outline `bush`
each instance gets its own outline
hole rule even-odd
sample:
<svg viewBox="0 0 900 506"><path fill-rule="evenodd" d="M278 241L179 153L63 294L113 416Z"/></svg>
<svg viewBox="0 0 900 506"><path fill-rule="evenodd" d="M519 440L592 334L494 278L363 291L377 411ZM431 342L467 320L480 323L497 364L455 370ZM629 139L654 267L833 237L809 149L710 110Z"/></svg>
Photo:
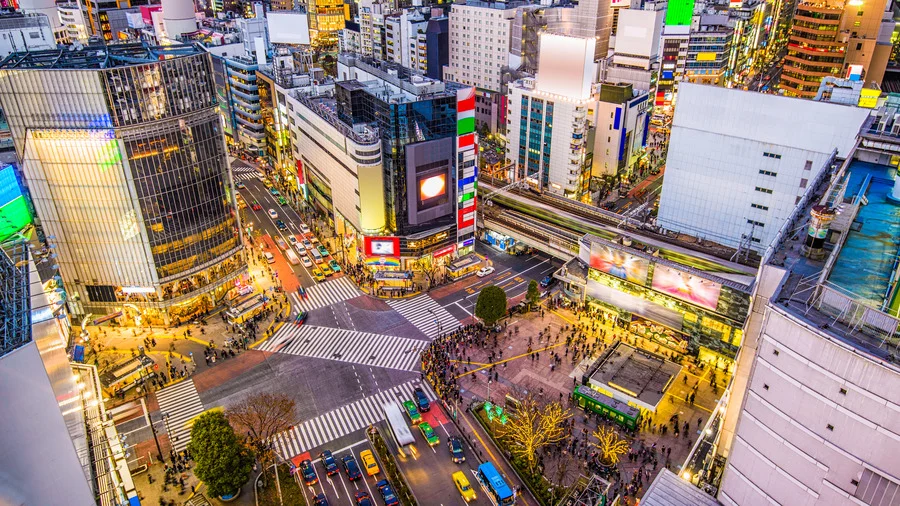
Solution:
<svg viewBox="0 0 900 506"><path fill-rule="evenodd" d="M279 480L284 506L306 506L306 502L304 494L295 478L290 473L290 467L286 464L279 464ZM274 469L271 467L267 467L265 472L261 478L262 485L258 490L258 502L265 505L272 504L279 504L278 495L278 488L275 481Z"/></svg>
<svg viewBox="0 0 900 506"><path fill-rule="evenodd" d="M406 482L394 459L394 457L377 428L371 430L367 430L367 435L385 471L394 491L402 505L411 506L417 506L417 502Z"/></svg>
<svg viewBox="0 0 900 506"><path fill-rule="evenodd" d="M502 289L494 285L490 285L481 290L476 301L475 316L481 319L487 327L493 326L499 320L506 315L507 305L507 299L506 292Z"/></svg>

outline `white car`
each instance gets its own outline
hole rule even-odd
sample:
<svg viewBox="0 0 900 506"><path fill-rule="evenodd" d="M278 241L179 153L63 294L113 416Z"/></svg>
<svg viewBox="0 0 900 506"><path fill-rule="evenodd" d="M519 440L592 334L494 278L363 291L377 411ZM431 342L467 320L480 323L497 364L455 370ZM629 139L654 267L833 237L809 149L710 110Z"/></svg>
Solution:
<svg viewBox="0 0 900 506"><path fill-rule="evenodd" d="M307 239L303 239L302 242L303 246L307 249L311 249L313 248L313 244Z"/></svg>
<svg viewBox="0 0 900 506"><path fill-rule="evenodd" d="M487 266L489 267L484 267L475 274L479 277L484 277L494 272L495 268L491 266Z"/></svg>
<svg viewBox="0 0 900 506"><path fill-rule="evenodd" d="M314 267L312 262L309 258L308 256L301 256L301 261L304 267L310 268Z"/></svg>
<svg viewBox="0 0 900 506"><path fill-rule="evenodd" d="M300 230L302 234L308 234L310 233L310 229L306 224L302 223L300 225Z"/></svg>
<svg viewBox="0 0 900 506"><path fill-rule="evenodd" d="M294 235L290 234L288 235L287 236L288 242L293 246L297 244L298 241Z"/></svg>
<svg viewBox="0 0 900 506"><path fill-rule="evenodd" d="M288 247L284 240L283 240L280 236L275 238L275 241L278 247L282 250L284 250L288 249Z"/></svg>
<svg viewBox="0 0 900 506"><path fill-rule="evenodd" d="M268 212L271 219L273 219L273 220L278 218L278 213L273 209L269 209Z"/></svg>

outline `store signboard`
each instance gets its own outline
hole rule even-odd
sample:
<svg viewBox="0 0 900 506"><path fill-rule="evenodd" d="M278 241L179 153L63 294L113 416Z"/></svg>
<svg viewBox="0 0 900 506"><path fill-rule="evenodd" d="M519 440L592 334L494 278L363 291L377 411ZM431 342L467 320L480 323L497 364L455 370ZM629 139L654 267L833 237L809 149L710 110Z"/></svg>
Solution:
<svg viewBox="0 0 900 506"><path fill-rule="evenodd" d="M367 257L394 256L399 256L400 249L399 238L395 237L364 237L364 243L365 253Z"/></svg>
<svg viewBox="0 0 900 506"><path fill-rule="evenodd" d="M477 181L478 151L477 140L475 132L475 87L458 89L456 102L457 110L456 191L457 197L457 244L465 244L474 234Z"/></svg>

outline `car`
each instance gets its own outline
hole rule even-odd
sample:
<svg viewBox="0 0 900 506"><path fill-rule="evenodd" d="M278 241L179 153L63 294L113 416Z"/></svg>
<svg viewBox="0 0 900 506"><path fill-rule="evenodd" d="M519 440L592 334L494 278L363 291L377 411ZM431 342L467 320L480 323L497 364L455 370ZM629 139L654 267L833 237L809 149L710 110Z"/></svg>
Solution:
<svg viewBox="0 0 900 506"><path fill-rule="evenodd" d="M547 276L543 278L540 282L540 286L544 288L546 288L550 286L554 283L554 279L552 275L547 275Z"/></svg>
<svg viewBox="0 0 900 506"><path fill-rule="evenodd" d="M416 398L417 405L420 412L428 412L430 409L430 403L427 397L421 387L416 387L414 390L414 394Z"/></svg>
<svg viewBox="0 0 900 506"><path fill-rule="evenodd" d="M366 471L369 476L373 476L379 473L380 471L378 464L371 450L366 449L359 454L362 464Z"/></svg>
<svg viewBox="0 0 900 506"><path fill-rule="evenodd" d="M278 235L275 239L276 244L280 249L284 250L288 248L288 246L286 242L279 236Z"/></svg>
<svg viewBox="0 0 900 506"><path fill-rule="evenodd" d="M358 491L355 495L355 501L358 506L372 506L372 502L370 497L368 493L364 491Z"/></svg>
<svg viewBox="0 0 900 506"><path fill-rule="evenodd" d="M318 238L314 235L313 234L309 234L308 236L310 241L314 244L320 243L319 242Z"/></svg>
<svg viewBox="0 0 900 506"><path fill-rule="evenodd" d="M331 451L325 450L319 456L326 470L326 474L330 476L339 472L339 469L336 461Z"/></svg>
<svg viewBox="0 0 900 506"><path fill-rule="evenodd" d="M311 260L310 260L308 256L301 256L301 262L304 267L308 268L312 268L313 264Z"/></svg>
<svg viewBox="0 0 900 506"><path fill-rule="evenodd" d="M324 246L320 245L317 248L320 254L324 257L326 257L330 255L330 254L326 248Z"/></svg>
<svg viewBox="0 0 900 506"><path fill-rule="evenodd" d="M466 502L474 501L477 497L475 491L471 486L464 472L458 471L452 474L452 478L458 491Z"/></svg>
<svg viewBox="0 0 900 506"><path fill-rule="evenodd" d="M275 196L279 196L280 194L280 192L276 189L272 187L269 187L269 192L270 190L271 195Z"/></svg>
<svg viewBox="0 0 900 506"><path fill-rule="evenodd" d="M269 209L268 212L270 218L274 220L278 218L278 213L273 209Z"/></svg>
<svg viewBox="0 0 900 506"><path fill-rule="evenodd" d="M429 446L434 446L440 443L439 438L433 429L428 422L421 422L418 426L422 434Z"/></svg>
<svg viewBox="0 0 900 506"><path fill-rule="evenodd" d="M484 267L477 271L476 275L479 277L484 277L494 272L495 268L491 266L487 266L489 267Z"/></svg>
<svg viewBox="0 0 900 506"><path fill-rule="evenodd" d="M283 196L279 196L278 199L279 204L283 206L288 204L287 200L283 197Z"/></svg>
<svg viewBox="0 0 900 506"><path fill-rule="evenodd" d="M328 264L332 271L336 273L341 271L341 269L338 263L333 259L331 260L330 260Z"/></svg>
<svg viewBox="0 0 900 506"><path fill-rule="evenodd" d="M273 186L272 182L268 179L264 177L262 178L265 187L269 189L273 188Z"/></svg>
<svg viewBox="0 0 900 506"><path fill-rule="evenodd" d="M262 209L261 205L257 202L259 201L254 200L251 205L251 209L254 211L258 211Z"/></svg>
<svg viewBox="0 0 900 506"><path fill-rule="evenodd" d="M452 459L454 463L461 463L465 462L465 458L462 441L459 437L453 436L448 439L448 448L450 452Z"/></svg>
<svg viewBox="0 0 900 506"><path fill-rule="evenodd" d="M362 476L361 472L355 459L350 455L346 455L340 459L344 469L350 481L354 481L359 480Z"/></svg>
<svg viewBox="0 0 900 506"><path fill-rule="evenodd" d="M304 481L307 486L312 486L318 483L318 478L315 472L312 462L308 459L301 461L299 468Z"/></svg>
<svg viewBox="0 0 900 506"><path fill-rule="evenodd" d="M320 493L314 499L314 501L313 506L329 506L329 504L325 495Z"/></svg>
<svg viewBox="0 0 900 506"><path fill-rule="evenodd" d="M275 221L276 227L280 230L286 230L287 228L286 224L281 220L280 219Z"/></svg>
<svg viewBox="0 0 900 506"><path fill-rule="evenodd" d="M305 235L310 233L310 229L306 224L302 223L300 225L300 229L301 233Z"/></svg>
<svg viewBox="0 0 900 506"><path fill-rule="evenodd" d="M300 311L296 317L295 318L295 322L297 325L301 325L307 320L309 312L305 311Z"/></svg>
<svg viewBox="0 0 900 506"><path fill-rule="evenodd" d="M406 413L410 419L411 423L416 424L421 423L421 415L418 411L414 402L410 400L407 400L402 403Z"/></svg>
<svg viewBox="0 0 900 506"><path fill-rule="evenodd" d="M376 485L381 495L386 506L398 506L400 503L393 491L392 488L387 480L382 480L376 483Z"/></svg>
<svg viewBox="0 0 900 506"><path fill-rule="evenodd" d="M295 246L298 242L298 241L294 235L290 234L289 234L286 236L289 243L293 246Z"/></svg>
<svg viewBox="0 0 900 506"><path fill-rule="evenodd" d="M321 265L320 269L326 277L331 275L335 272L326 264L322 264L324 265Z"/></svg>
<svg viewBox="0 0 900 506"><path fill-rule="evenodd" d="M301 242L306 249L311 249L313 248L313 244L307 239L303 239Z"/></svg>
<svg viewBox="0 0 900 506"><path fill-rule="evenodd" d="M326 280L325 275L321 270L317 268L313 268L311 272L312 275L315 280L320 282Z"/></svg>

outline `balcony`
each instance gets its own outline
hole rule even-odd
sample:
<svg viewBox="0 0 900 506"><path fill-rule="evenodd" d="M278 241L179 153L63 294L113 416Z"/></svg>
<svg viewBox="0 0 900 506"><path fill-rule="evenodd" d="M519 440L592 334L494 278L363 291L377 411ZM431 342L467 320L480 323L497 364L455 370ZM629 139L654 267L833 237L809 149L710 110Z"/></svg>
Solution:
<svg viewBox="0 0 900 506"><path fill-rule="evenodd" d="M239 81L234 80L230 80L230 84L236 87L240 88L249 92L258 92L259 86L255 85L246 84Z"/></svg>
<svg viewBox="0 0 900 506"><path fill-rule="evenodd" d="M255 61L247 59L241 58L235 58L233 59L227 59L227 65L230 70L236 68L254 74L259 65Z"/></svg>
<svg viewBox="0 0 900 506"><path fill-rule="evenodd" d="M231 90L232 95L239 97L246 103L259 103L259 98L258 94L249 94L237 89L233 88Z"/></svg>
<svg viewBox="0 0 900 506"><path fill-rule="evenodd" d="M260 123L255 123L244 118L239 115L236 115L235 118L238 123L259 133L260 136L265 136L264 130L264 126Z"/></svg>
<svg viewBox="0 0 900 506"><path fill-rule="evenodd" d="M840 25L840 19L823 19L804 16L798 13L793 18L795 22L798 21L812 24L813 25Z"/></svg>

